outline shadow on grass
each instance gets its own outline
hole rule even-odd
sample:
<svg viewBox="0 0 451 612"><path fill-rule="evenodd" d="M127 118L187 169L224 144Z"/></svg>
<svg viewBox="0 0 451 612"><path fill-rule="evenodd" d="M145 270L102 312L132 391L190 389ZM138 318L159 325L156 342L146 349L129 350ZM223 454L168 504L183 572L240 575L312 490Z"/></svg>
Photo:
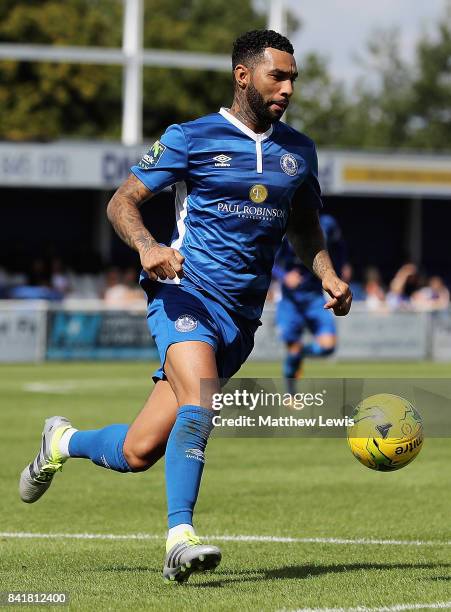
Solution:
<svg viewBox="0 0 451 612"><path fill-rule="evenodd" d="M236 571L230 570L219 570L213 574L205 574L209 576L208 581L189 583L193 587L217 587L248 582L255 582L273 580L301 580L323 575L344 573L363 570L367 571L376 570L419 570L446 569L451 568L451 564L437 563L395 563L391 564L365 563L352 563L354 564L307 565L285 566L280 568L266 569L240 570ZM116 573L131 572L147 572L153 574L161 574L161 568L146 566L111 565L98 568L100 571ZM437 576L428 578L428 580L444 581L451 580L450 576Z"/></svg>
<svg viewBox="0 0 451 612"><path fill-rule="evenodd" d="M353 563L355 564L339 565L334 564L328 565L319 565L315 566L309 565L288 566L272 569L233 571L218 571L212 580L194 583L190 586L199 587L215 587L244 582L255 582L271 580L291 580L289 579L301 580L323 575L344 573L362 570L368 571L375 570L401 570L405 569L416 570L420 570L424 569L429 570L440 568L446 569L451 567L451 564L417 563L419 564L397 563L390 564L364 563Z"/></svg>
<svg viewBox="0 0 451 612"><path fill-rule="evenodd" d="M98 571L123 573L124 572L132 573L147 572L154 573L161 572L161 569L157 570L156 568L147 566L136 566L114 565L109 566L102 566L98 568L97 567Z"/></svg>

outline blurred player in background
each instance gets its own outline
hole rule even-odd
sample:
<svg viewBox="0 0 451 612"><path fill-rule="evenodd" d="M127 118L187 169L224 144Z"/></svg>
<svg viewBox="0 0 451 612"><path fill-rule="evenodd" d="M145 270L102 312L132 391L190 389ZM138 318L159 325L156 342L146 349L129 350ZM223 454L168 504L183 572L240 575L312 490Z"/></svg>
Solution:
<svg viewBox="0 0 451 612"><path fill-rule="evenodd" d="M330 310L325 308L324 290L320 279L316 276L299 260L286 237L276 257L276 263L273 269L273 276L281 283L281 299L277 302L276 323L282 339L286 345L287 351L283 367L283 374L286 380L287 392L293 396L296 392L296 379L302 375L302 364L305 357L318 357L330 355L334 352L337 340L335 320ZM336 270L340 273L345 262L345 247L340 227L332 216L324 214L320 216L320 225L324 233L326 244ZM313 341L306 344L302 342L302 334L308 329L313 335Z"/></svg>
<svg viewBox="0 0 451 612"><path fill-rule="evenodd" d="M297 73L291 42L274 31L250 31L235 41L232 58L234 81L234 97L232 107L185 124L170 126L115 193L108 206L108 216L119 236L140 255L142 265L141 284L148 297L147 320L160 354L161 366L154 374L155 386L146 404L131 426L117 423L96 431L77 431L65 417L54 417L46 421L41 449L34 461L23 470L20 481L20 497L27 503L35 502L48 488L53 477L69 457L89 458L99 466L121 472L145 471L165 454L165 471L168 508L168 534L163 574L166 579L184 582L192 572L213 569L222 558L218 547L201 544L193 529L193 516L205 460L205 448L213 425L212 394L220 392L220 379L231 377L249 356L270 282L275 255L286 232L302 261L319 277L330 298L326 306L340 316L348 313L352 300L348 285L337 277L325 246L317 212L321 205L315 145L313 141L279 121L289 103ZM169 185L175 185L176 226L170 246L158 244L144 225L139 209L144 202Z"/></svg>

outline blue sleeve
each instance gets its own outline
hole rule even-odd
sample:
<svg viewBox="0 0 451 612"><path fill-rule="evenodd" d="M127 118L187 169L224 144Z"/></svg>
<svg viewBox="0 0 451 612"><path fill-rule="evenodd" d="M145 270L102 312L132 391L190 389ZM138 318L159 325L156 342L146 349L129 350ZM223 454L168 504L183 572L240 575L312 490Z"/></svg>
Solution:
<svg viewBox="0 0 451 612"><path fill-rule="evenodd" d="M299 188L296 198L302 206L310 207L316 209L321 209L323 205L322 203L320 186L318 178L318 160L315 146L313 145L311 158L309 172L304 181Z"/></svg>
<svg viewBox="0 0 451 612"><path fill-rule="evenodd" d="M171 185L187 178L188 164L188 153L185 135L180 125L174 124L169 127L160 139L155 142L137 165L132 166L130 170L138 179L142 181L147 188L156 193Z"/></svg>

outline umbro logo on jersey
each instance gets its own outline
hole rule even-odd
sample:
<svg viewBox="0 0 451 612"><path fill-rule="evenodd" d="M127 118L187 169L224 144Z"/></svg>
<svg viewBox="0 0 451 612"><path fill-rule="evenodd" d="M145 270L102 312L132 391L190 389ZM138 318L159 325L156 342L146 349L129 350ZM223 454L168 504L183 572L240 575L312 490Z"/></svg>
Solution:
<svg viewBox="0 0 451 612"><path fill-rule="evenodd" d="M220 154L220 155L214 157L213 159L216 163L215 162L215 167L230 167L230 163L229 163L232 159L232 158L224 154Z"/></svg>

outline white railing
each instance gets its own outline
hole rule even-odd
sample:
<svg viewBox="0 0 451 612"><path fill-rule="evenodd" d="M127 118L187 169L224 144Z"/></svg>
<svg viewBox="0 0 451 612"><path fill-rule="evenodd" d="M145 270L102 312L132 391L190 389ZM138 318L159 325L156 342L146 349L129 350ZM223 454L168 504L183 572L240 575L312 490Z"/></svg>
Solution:
<svg viewBox="0 0 451 612"><path fill-rule="evenodd" d="M115 359L132 358L136 359L156 357L156 351L146 325L144 300L128 306L108 305L100 299L86 300L68 300L61 304L39 301L18 301L0 300L0 362L19 361L41 361L45 359ZM338 360L380 361L387 360L418 360L451 361L451 310L431 313L427 312L401 311L378 313L370 312L358 305L351 312L350 316L337 318L339 345L334 358ZM262 318L263 324L257 332L251 360L274 361L283 358L284 347L279 339L274 320L275 306L269 303L265 308Z"/></svg>

